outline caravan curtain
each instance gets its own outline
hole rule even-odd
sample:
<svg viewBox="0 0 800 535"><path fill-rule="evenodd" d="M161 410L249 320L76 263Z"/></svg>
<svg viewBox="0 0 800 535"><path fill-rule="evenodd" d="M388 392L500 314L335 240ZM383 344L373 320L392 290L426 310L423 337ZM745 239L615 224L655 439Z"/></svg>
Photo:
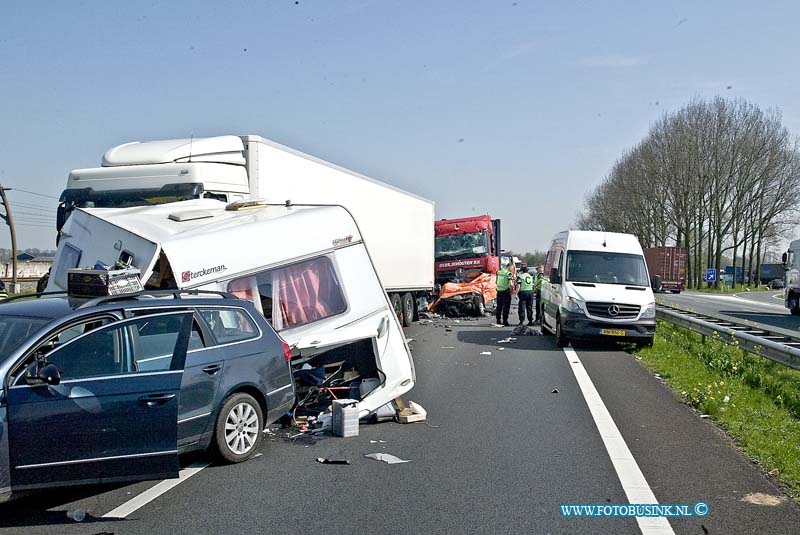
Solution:
<svg viewBox="0 0 800 535"><path fill-rule="evenodd" d="M278 289L280 309L283 327L287 328L316 321L342 312L347 308L331 262L326 256L315 259L276 270L274 282Z"/></svg>

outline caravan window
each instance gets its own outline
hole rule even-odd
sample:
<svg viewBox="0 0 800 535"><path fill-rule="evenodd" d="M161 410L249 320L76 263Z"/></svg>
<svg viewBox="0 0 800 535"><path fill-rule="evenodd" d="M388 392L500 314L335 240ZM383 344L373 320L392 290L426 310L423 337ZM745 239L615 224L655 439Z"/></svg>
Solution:
<svg viewBox="0 0 800 535"><path fill-rule="evenodd" d="M250 300L259 305L264 315L277 331L307 324L340 314L346 311L347 307L346 301L332 262L328 257L320 257L288 266L266 271L250 276L234 280L228 286L228 291L239 297Z"/></svg>

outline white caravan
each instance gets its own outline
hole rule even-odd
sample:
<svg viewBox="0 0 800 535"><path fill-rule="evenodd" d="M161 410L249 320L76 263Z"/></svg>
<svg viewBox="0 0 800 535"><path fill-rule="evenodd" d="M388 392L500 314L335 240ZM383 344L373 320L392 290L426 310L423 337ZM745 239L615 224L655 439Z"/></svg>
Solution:
<svg viewBox="0 0 800 535"><path fill-rule="evenodd" d="M542 287L543 315L543 329L555 334L559 348L567 345L570 340L609 337L622 342L630 342L646 346L652 345L656 325L655 314L655 302L642 249L636 237L628 234L585 231L568 231L557 234L553 239L545 262L545 272L550 278Z"/></svg>
<svg viewBox="0 0 800 535"><path fill-rule="evenodd" d="M166 203L199 198L209 198L227 202L250 199L263 199L270 203L341 205L351 212L368 244L381 281L404 324L409 325L416 312L415 300L426 295L434 287L434 202L255 135L229 136L127 143L108 150L103 157L101 168L73 169L61 197L58 214L58 229L76 207L125 207Z"/></svg>
<svg viewBox="0 0 800 535"><path fill-rule="evenodd" d="M146 207L107 209L76 209L64 226L47 291L66 290L68 269L94 266L97 261L111 266L120 261L140 270L146 289L168 288L221 290L252 301L278 332L294 349L293 367L344 362L342 370L355 371L360 378L377 387L365 396L359 406L362 418L411 389L415 381L413 362L400 323L380 282L359 229L350 213L342 207L254 206L229 205L215 200L205 199Z"/></svg>

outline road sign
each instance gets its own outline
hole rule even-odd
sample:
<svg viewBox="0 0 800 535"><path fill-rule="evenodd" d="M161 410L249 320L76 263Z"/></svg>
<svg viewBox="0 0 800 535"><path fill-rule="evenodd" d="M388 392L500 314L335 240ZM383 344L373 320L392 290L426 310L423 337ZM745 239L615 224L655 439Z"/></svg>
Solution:
<svg viewBox="0 0 800 535"><path fill-rule="evenodd" d="M706 273L705 278L706 282L716 282L717 280L717 273L716 269L710 268L705 271L707 272Z"/></svg>

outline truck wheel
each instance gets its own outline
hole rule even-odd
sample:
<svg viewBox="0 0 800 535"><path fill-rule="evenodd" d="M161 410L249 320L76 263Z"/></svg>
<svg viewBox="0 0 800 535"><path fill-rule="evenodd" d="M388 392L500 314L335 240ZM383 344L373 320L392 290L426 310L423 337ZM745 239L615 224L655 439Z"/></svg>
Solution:
<svg viewBox="0 0 800 535"><path fill-rule="evenodd" d="M414 317L415 301L413 295L410 293L405 293L402 297L402 325L405 327L409 327L412 325Z"/></svg>
<svg viewBox="0 0 800 535"><path fill-rule="evenodd" d="M569 343L569 340L565 336L562 329L560 315L556 319L555 332L556 342L556 346L560 348L566 347Z"/></svg>
<svg viewBox="0 0 800 535"><path fill-rule="evenodd" d="M480 317L484 317L486 311L485 304L483 296L479 295L474 295L474 304L475 316Z"/></svg>
<svg viewBox="0 0 800 535"><path fill-rule="evenodd" d="M255 453L262 438L263 425L263 415L260 405L253 397L248 394L240 392L230 396L225 400L217 418L215 429L215 445L219 454L226 462L233 463L243 462L248 459Z"/></svg>
<svg viewBox="0 0 800 535"><path fill-rule="evenodd" d="M788 303L790 311L792 315L800 315L800 305L798 305L798 298L796 294L790 294Z"/></svg>
<svg viewBox="0 0 800 535"><path fill-rule="evenodd" d="M401 298L399 294L394 293L390 295L390 301L393 309L398 319L402 325L403 319L403 313L402 302Z"/></svg>

